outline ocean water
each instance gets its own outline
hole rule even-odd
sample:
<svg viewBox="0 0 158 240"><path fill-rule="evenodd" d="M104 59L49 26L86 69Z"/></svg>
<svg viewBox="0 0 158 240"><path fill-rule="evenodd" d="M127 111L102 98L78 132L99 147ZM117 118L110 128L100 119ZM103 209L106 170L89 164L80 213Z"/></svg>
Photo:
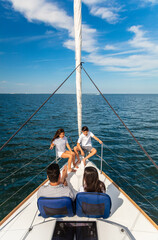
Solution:
<svg viewBox="0 0 158 240"><path fill-rule="evenodd" d="M65 131L71 146L76 143L78 136L77 126L76 95L58 94L51 98L48 102L0 153L0 220L5 216L30 193L47 178L45 169L50 162L54 160L55 156L55 152L49 150L50 142L56 130L62 127ZM154 166L144 154L140 148L134 141L122 124L108 106L100 95L90 94L83 94L83 125L87 125L92 132L103 141L106 146L103 150L103 158L107 161L103 165L103 171L107 174L158 224L158 172ZM105 95L105 96L132 132L137 138L153 159L158 165L158 95L110 95ZM2 146L10 137L32 114L46 99L50 95L44 94L0 94L0 146ZM93 146L97 149L99 156L101 151L99 143L93 140ZM92 159L97 166L100 167L100 159L95 155ZM65 162L62 159L60 166ZM9 177L10 173L14 175Z"/></svg>

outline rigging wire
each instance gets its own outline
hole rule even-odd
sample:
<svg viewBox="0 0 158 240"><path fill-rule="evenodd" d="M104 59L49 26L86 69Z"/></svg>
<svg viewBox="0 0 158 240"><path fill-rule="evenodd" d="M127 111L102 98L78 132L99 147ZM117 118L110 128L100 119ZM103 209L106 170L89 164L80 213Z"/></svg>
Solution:
<svg viewBox="0 0 158 240"><path fill-rule="evenodd" d="M26 166L27 166L32 163L32 162L38 158L42 155L49 151L49 149L48 149L42 153L32 160L24 165L20 168L15 171L5 178L1 180L0 179L0 183L3 182L10 177L22 169Z"/></svg>
<svg viewBox="0 0 158 240"><path fill-rule="evenodd" d="M107 164L114 172L116 172L120 177L121 178L129 184L137 193L141 196L153 207L158 211L158 208L154 205L147 199L135 188L125 179L121 176L119 172L112 167L103 159L102 159L106 165ZM101 159L101 158L98 154L97 156Z"/></svg>
<svg viewBox="0 0 158 240"><path fill-rule="evenodd" d="M103 147L104 146L118 158L123 161L126 162L128 166L130 166L133 170L134 168L134 172L135 171L142 175L145 179L149 181L155 185L158 186L158 184L153 181L147 177L142 173L138 170L131 166L131 164L130 164L124 159L120 156L118 155L113 151L109 148L108 147L107 145L103 143ZM74 142L73 142L71 137L69 136L68 135L68 139L69 137L73 145L75 145Z"/></svg>
<svg viewBox="0 0 158 240"><path fill-rule="evenodd" d="M29 162L24 165L20 168L15 171L5 178L1 180L0 179L0 183L4 182L4 181L19 171L30 164L37 159L42 155L49 151L49 149L47 149L47 150L43 152ZM71 141L73 145L74 145L74 144L71 137L69 135L68 138L70 138ZM56 160L57 161L59 158L56 159Z"/></svg>
<svg viewBox="0 0 158 240"><path fill-rule="evenodd" d="M125 162L133 169L135 170L133 171L136 171L149 181L157 186L158 186L158 184L151 180L138 170L135 168L130 165L132 164L130 164L124 159L118 155L113 151L109 148L108 147L107 145L103 144L105 147L117 157L121 160Z"/></svg>
<svg viewBox="0 0 158 240"><path fill-rule="evenodd" d="M48 101L60 88L70 77L76 70L80 65L81 67L81 62L69 75L58 87L45 101L31 116L27 119L25 123L23 123L21 127L6 141L0 149L0 152L11 140L12 139L13 139L16 134L26 125L39 110L45 105Z"/></svg>
<svg viewBox="0 0 158 240"><path fill-rule="evenodd" d="M2 206L7 202L21 190L26 186L34 179L38 176L45 170L46 170L48 166L49 166L56 161L56 159L50 163L41 171L32 178L23 186L19 189L12 195L10 197L0 204L0 208Z"/></svg>
<svg viewBox="0 0 158 240"><path fill-rule="evenodd" d="M122 123L126 129L128 131L135 141L140 147L148 158L154 165L158 170L158 166L153 160L147 152L140 143L129 129L124 122L119 116L111 105L108 101L104 96L97 86L87 72L82 65L82 64L81 62L81 66L84 71L90 80L96 88L106 102L112 110L114 113Z"/></svg>
<svg viewBox="0 0 158 240"><path fill-rule="evenodd" d="M135 171L142 175L145 179L149 181L155 185L158 186L158 184L151 180L138 170L131 166L131 164L130 164L124 159L120 156L118 155L113 151L109 148L108 147L107 145L103 143L103 147L104 146L118 158L123 161L126 162L128 166L130 166L133 170L134 168L134 172ZM68 139L69 137L73 145L75 145L71 137L69 136L68 135Z"/></svg>

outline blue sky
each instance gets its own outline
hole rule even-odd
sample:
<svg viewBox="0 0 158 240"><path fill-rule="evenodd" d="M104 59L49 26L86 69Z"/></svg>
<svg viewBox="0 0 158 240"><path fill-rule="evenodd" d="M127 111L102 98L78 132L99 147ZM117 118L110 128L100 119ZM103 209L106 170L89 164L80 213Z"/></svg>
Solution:
<svg viewBox="0 0 158 240"><path fill-rule="evenodd" d="M82 19L83 23L82 28L83 36L82 59L85 63L84 66L92 78L104 93L158 93L158 0L132 0L128 1L102 0L82 0ZM74 38L73 21L73 0L0 0L0 93L51 93L67 76L75 68ZM75 93L75 75L62 87L59 93ZM95 93L96 91L83 72L82 76L83 86L83 93Z"/></svg>

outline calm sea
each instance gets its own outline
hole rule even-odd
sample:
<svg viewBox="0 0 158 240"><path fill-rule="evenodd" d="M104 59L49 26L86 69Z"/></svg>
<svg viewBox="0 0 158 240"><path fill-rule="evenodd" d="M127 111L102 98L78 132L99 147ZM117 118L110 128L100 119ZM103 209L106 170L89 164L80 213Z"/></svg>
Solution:
<svg viewBox="0 0 158 240"><path fill-rule="evenodd" d="M0 217L1 219L7 214L30 193L40 184L46 179L45 167L54 159L55 155L54 151L49 150L50 141L57 129L63 127L65 131L71 146L76 142L78 136L76 110L76 95L59 94L54 96L32 119L0 153ZM92 132L101 139L108 148L104 147L103 156L107 163L103 165L103 170L158 224L157 214L158 202L158 172L151 162L147 158L114 114L109 108L101 96L92 94L85 94L83 97L83 125L87 125ZM116 111L134 134L156 163L158 164L158 95L105 95ZM40 94L12 94L0 94L0 147L17 130L46 99L50 95ZM94 140L93 145L97 150L100 156L100 145ZM92 159L97 166L101 166L99 160L95 155ZM25 165L27 165L12 176L8 177L11 174L15 171ZM60 166L65 162L61 161ZM1 181L7 177L6 181Z"/></svg>

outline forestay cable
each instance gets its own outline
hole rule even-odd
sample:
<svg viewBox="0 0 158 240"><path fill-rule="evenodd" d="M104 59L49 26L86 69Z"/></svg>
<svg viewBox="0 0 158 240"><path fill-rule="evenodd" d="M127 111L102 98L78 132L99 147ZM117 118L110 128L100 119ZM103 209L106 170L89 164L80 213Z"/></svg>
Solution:
<svg viewBox="0 0 158 240"><path fill-rule="evenodd" d="M69 75L59 86L45 101L37 110L33 113L21 127L7 140L0 149L0 151L10 142L12 138L14 138L15 135L25 126L38 111L45 105L48 101L60 88L70 77L76 70L80 65L81 67L81 62Z"/></svg>
<svg viewBox="0 0 158 240"><path fill-rule="evenodd" d="M158 166L153 160L147 152L140 143L129 129L124 122L119 116L111 105L108 101L104 96L97 86L86 71L83 66L82 64L82 67L84 71L90 80L99 92L104 99L115 114L122 123L127 130L133 138L135 141L140 147L148 158L154 165L158 170Z"/></svg>

